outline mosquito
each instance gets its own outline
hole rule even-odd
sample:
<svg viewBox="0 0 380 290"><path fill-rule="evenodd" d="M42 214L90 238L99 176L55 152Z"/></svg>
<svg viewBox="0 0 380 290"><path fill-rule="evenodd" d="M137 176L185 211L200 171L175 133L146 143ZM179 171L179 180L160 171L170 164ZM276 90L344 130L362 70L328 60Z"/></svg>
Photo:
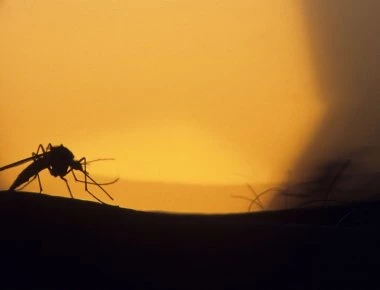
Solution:
<svg viewBox="0 0 380 290"><path fill-rule="evenodd" d="M86 165L95 161L106 160L108 159L99 159L87 162L85 157L83 157L79 160L74 160L74 154L68 149L62 145L56 146L52 146L50 142L45 150L42 144L39 145L36 153L32 153L32 156L18 161L0 168L1 171L33 161L32 163L25 168L18 176L9 189L10 191L14 191L18 188L20 190L24 188L37 178L39 185L40 193L42 193L42 188L39 174L43 169L48 169L51 175L55 177L59 177L65 182L71 197L74 198L67 180L65 176L71 172L76 182L80 182L85 184L85 191L91 195L95 199L101 203L105 203L88 190L88 184L94 185L98 187L112 200L113 200L112 196L101 186L112 184L118 181L118 178L110 182L104 183L98 183L90 176L86 169ZM73 170L77 170L82 172L84 176L84 181L77 178Z"/></svg>

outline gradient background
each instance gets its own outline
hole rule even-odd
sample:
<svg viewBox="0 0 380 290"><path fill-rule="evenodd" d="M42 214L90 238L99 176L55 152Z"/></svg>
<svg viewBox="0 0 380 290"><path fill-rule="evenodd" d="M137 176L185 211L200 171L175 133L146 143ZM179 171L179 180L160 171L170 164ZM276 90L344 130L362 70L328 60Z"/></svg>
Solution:
<svg viewBox="0 0 380 290"><path fill-rule="evenodd" d="M88 172L99 182L121 177L119 182L106 188L115 199L113 204L134 209L188 212L239 212L247 210L247 201L231 197L232 194L252 196L246 182L259 191L269 186L287 181L290 170L297 174L315 166L316 159L330 157L367 146L378 146L379 71L379 1L345 1L343 5L331 1L281 0L262 1L244 0L143 0L115 1L0 0L0 164L4 165L29 156L40 143L65 144L78 158L85 156L89 159L112 157L117 160L91 164ZM66 184L45 174L41 175L44 192L67 196ZM6 189L23 167L0 172L0 187ZM69 179L75 196L84 199L89 198L80 185ZM94 193L106 202L106 197L94 187ZM263 201L270 208L272 196L268 195ZM39 190L36 181L25 190Z"/></svg>

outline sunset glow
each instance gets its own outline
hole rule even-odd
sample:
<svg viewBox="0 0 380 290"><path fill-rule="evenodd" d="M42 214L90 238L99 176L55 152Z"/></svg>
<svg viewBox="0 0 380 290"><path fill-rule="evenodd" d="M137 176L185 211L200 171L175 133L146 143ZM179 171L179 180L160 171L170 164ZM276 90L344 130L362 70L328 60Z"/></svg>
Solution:
<svg viewBox="0 0 380 290"><path fill-rule="evenodd" d="M319 93L310 51L310 42L300 0L247 1L243 0L230 1L216 0L188 1L163 0L93 1L22 0L16 1L0 1L0 137L0 166L28 157L41 144L63 144L71 150L77 159L85 155L88 160L99 158L115 158L115 160L95 163L89 167L89 172L96 180L105 181L120 177L119 183L105 187L116 199L112 204L134 209L188 212L243 212L247 210L247 201L231 198L232 194L251 196L246 182L256 186L282 182L316 129L326 109L318 98ZM68 196L67 189L62 181L45 174L41 176L45 192ZM24 167L0 172L0 188L5 190ZM83 186L69 179L79 198L92 199L84 193ZM32 184L24 190L38 190L38 185Z"/></svg>

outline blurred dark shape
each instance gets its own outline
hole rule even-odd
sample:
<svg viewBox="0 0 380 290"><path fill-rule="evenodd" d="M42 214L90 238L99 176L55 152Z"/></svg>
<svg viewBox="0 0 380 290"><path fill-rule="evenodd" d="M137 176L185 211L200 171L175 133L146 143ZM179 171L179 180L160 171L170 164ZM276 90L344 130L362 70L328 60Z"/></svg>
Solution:
<svg viewBox="0 0 380 290"><path fill-rule="evenodd" d="M366 0L362 1L350 0L342 2L329 0L313 1L304 0L303 4L305 25L309 35L311 52L314 62L316 78L319 84L321 101L326 107L327 111L322 122L306 148L300 155L295 165L292 169L294 181L300 182L305 180L305 172L310 175L312 171L319 168L320 172L314 174L311 188L303 188L315 194L315 199L326 199L326 192L340 169L340 165L350 159L352 162L347 169L353 166L351 191L355 188L353 180L357 180L358 186L365 182L374 195L378 189L377 174L380 170L380 116L379 112L380 104L380 21L378 14L380 10L380 1ZM359 152L373 156L370 158L358 160L349 156L353 152ZM364 199L366 195L362 191L355 194L362 194ZM361 187L357 190L366 190Z"/></svg>
<svg viewBox="0 0 380 290"><path fill-rule="evenodd" d="M290 178L288 182L274 199L271 206L277 208L287 208L303 206L324 206L334 204L350 203L362 200L380 200L380 171L376 171L374 167L369 166L371 159L378 159L380 152L377 148L363 148L344 157L332 159L317 163L319 166L313 169L311 168L302 174L298 174L297 179Z"/></svg>

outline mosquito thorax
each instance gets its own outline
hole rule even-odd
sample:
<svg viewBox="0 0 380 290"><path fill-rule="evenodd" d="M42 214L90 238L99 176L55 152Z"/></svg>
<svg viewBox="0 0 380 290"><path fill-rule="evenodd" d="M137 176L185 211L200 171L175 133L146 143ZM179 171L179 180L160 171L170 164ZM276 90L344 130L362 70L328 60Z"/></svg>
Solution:
<svg viewBox="0 0 380 290"><path fill-rule="evenodd" d="M64 176L67 172L69 167L72 167L72 165L74 157L73 153L68 149L62 145L58 146L52 146L50 151L49 160L51 168L51 173L55 176Z"/></svg>

